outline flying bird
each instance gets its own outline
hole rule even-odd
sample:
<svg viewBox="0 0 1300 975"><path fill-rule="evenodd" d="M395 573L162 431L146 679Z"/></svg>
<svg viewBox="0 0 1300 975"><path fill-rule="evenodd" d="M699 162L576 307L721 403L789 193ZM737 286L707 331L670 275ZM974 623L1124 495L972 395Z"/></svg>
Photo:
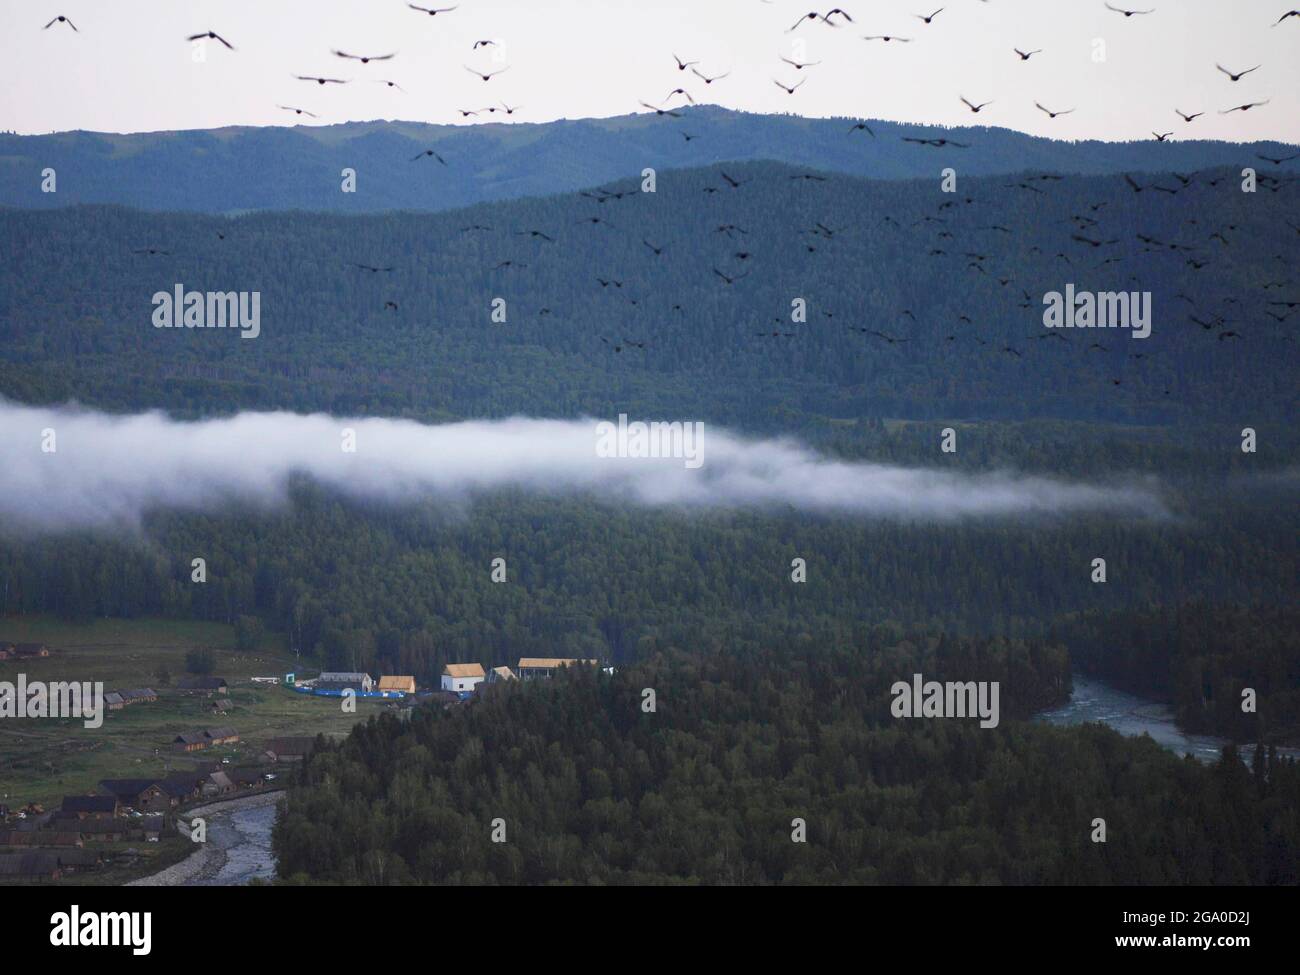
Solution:
<svg viewBox="0 0 1300 975"><path fill-rule="evenodd" d="M865 130L875 139L875 133L866 122L858 122L851 127L848 131L851 133L855 131Z"/></svg>
<svg viewBox="0 0 1300 975"><path fill-rule="evenodd" d="M1123 15L1127 18L1137 15L1146 15L1154 12L1154 8L1147 10L1129 10L1113 6L1109 2L1105 3L1106 8Z"/></svg>
<svg viewBox="0 0 1300 975"><path fill-rule="evenodd" d="M862 38L869 41L874 40L880 40L887 43L893 41L910 42L911 38L897 36L895 35L866 35Z"/></svg>
<svg viewBox="0 0 1300 975"><path fill-rule="evenodd" d="M486 73L481 72L468 66L464 66L467 71L481 78L482 81L487 82L493 77L508 70L508 66L492 72Z"/></svg>
<svg viewBox="0 0 1300 975"><path fill-rule="evenodd" d="M316 114L304 109L290 106L278 105L277 107L281 109L291 111L299 115L306 115L314 118L318 117Z"/></svg>
<svg viewBox="0 0 1300 975"><path fill-rule="evenodd" d="M938 14L942 12L945 8L939 8L929 15L914 14L915 17L922 20L925 24L929 25Z"/></svg>
<svg viewBox="0 0 1300 975"><path fill-rule="evenodd" d="M706 85L710 85L714 82L728 77L731 72L729 71L723 74L716 76L707 76L696 69L692 66L691 70L696 76L703 80Z"/></svg>
<svg viewBox="0 0 1300 975"><path fill-rule="evenodd" d="M80 32L78 30L70 19L63 15L59 15L50 20L42 29L45 30L57 23L65 23L76 32Z"/></svg>
<svg viewBox="0 0 1300 975"><path fill-rule="evenodd" d="M1013 51L1019 56L1022 61L1028 61L1034 54L1041 53L1041 48L1026 52L1014 47Z"/></svg>
<svg viewBox="0 0 1300 975"><path fill-rule="evenodd" d="M314 76L295 76L298 80L311 81L323 86L328 83L339 84L347 83L347 80L343 79L330 78Z"/></svg>
<svg viewBox="0 0 1300 975"><path fill-rule="evenodd" d="M1204 114L1204 112L1199 112L1190 114L1186 114L1175 108L1176 113L1186 122L1189 123L1198 117Z"/></svg>
<svg viewBox="0 0 1300 975"><path fill-rule="evenodd" d="M1216 63L1216 68L1221 72L1228 76L1232 82L1236 82L1246 75L1259 69L1260 65L1238 72L1233 72Z"/></svg>
<svg viewBox="0 0 1300 975"><path fill-rule="evenodd" d="M1169 137L1173 135L1173 132L1159 133L1153 131L1152 134L1158 142L1165 142Z"/></svg>
<svg viewBox="0 0 1300 975"><path fill-rule="evenodd" d="M780 60L792 66L797 70L801 70L807 67L819 65L822 62L801 62L789 59L781 56Z"/></svg>
<svg viewBox="0 0 1300 975"><path fill-rule="evenodd" d="M684 61L674 54L672 55L677 65L678 71L683 71L690 67L699 63L699 61Z"/></svg>
<svg viewBox="0 0 1300 975"><path fill-rule="evenodd" d="M364 64L368 64L372 61L382 61L392 59L396 52L381 56L361 56L355 55L339 50L331 50L335 56L346 59L357 60Z"/></svg>
<svg viewBox="0 0 1300 975"><path fill-rule="evenodd" d="M1035 106L1041 111L1045 113L1052 119L1062 115L1069 114L1076 110L1073 108L1066 110L1058 110L1054 111L1047 108L1040 103L1034 102Z"/></svg>
<svg viewBox="0 0 1300 975"><path fill-rule="evenodd" d="M210 31L203 32L188 36L187 40L192 42L197 40L206 39L213 39L219 41L230 50L236 50L229 42L214 31Z"/></svg>
<svg viewBox="0 0 1300 975"><path fill-rule="evenodd" d="M1248 103L1231 108L1227 110L1223 110L1218 114L1229 114L1233 112L1240 111L1245 112L1254 107L1258 107L1269 104L1270 99L1260 102Z"/></svg>
<svg viewBox="0 0 1300 975"><path fill-rule="evenodd" d="M791 95L808 80L806 78L792 86L787 86L775 79L773 79L773 83Z"/></svg>
<svg viewBox="0 0 1300 975"><path fill-rule="evenodd" d="M433 149L426 149L418 154L417 156L412 158L412 162L417 161L422 158L431 157L436 158L438 162L445 166L447 165L445 159Z"/></svg>
<svg viewBox="0 0 1300 975"><path fill-rule="evenodd" d="M639 104L661 116L670 116L676 118L682 117L681 114L672 110L659 107L650 104L640 100Z"/></svg>
<svg viewBox="0 0 1300 975"><path fill-rule="evenodd" d="M436 14L450 12L458 8L456 6L445 8L426 8L413 4L408 3L408 8L426 13L431 16L435 16Z"/></svg>
<svg viewBox="0 0 1300 975"><path fill-rule="evenodd" d="M978 104L978 105L971 102L963 96L959 96L961 101L971 109L972 113L979 113L983 108L992 103L991 101Z"/></svg>

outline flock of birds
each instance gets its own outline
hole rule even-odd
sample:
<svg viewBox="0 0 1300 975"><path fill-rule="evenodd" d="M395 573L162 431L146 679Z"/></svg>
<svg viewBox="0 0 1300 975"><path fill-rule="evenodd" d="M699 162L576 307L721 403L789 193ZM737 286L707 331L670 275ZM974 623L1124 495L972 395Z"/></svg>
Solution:
<svg viewBox="0 0 1300 975"><path fill-rule="evenodd" d="M810 11L802 14L785 32L791 34L808 24L819 24L831 28L847 27L858 23L848 11L835 7L824 12ZM694 104L695 100L685 87L677 86L659 104L640 100L639 105L661 116L680 117L680 113L667 106L676 96ZM707 87L730 76L730 70L713 75L700 70L698 60L685 60L673 54L678 71L688 71ZM364 66L392 61L397 52L359 55L335 49L330 52L338 58ZM456 109L462 118L498 113L513 115L520 108L501 103L484 107ZM293 78L322 87L349 84L353 79L294 73ZM186 36L187 42L214 40L233 52L237 48L215 30L205 30ZM411 12L432 17L457 11L460 6L430 7L406 3ZM1219 110L1224 116L1269 105L1271 98L1247 101ZM1126 19L1155 14L1156 9L1129 9L1105 2L1104 7ZM485 83L509 70L509 66L486 70L464 64L464 69ZM892 34L864 34L861 39L869 42L910 43L917 38ZM1262 64L1236 71L1216 63L1216 68L1234 83L1259 70ZM930 28L948 8L939 7L928 13L912 14L922 28ZM792 96L809 80L805 76L792 83L773 78L771 83ZM1034 106L1051 119L1073 114L1077 108L1052 109L1035 100ZM75 32L79 30L68 16L58 14L43 26L44 30L63 25ZM991 100L975 102L959 94L959 100L975 115L995 103ZM780 61L800 73L821 63L781 57ZM1042 49L1022 49L1018 46L1010 48L1015 57L1023 63L1043 53ZM318 119L317 113L296 105L277 104L278 109ZM1271 26L1276 27L1293 18L1300 19L1300 10L1292 9L1282 13ZM1176 114L1187 124L1204 115L1205 111L1187 112L1175 107ZM472 52L496 46L498 42L492 39L479 39L472 44ZM936 147L965 147L960 143L941 138L924 142ZM366 79L396 90L406 91L398 82L385 78ZM1175 132L1151 132L1162 143L1173 136ZM858 124L854 128L875 135L866 124Z"/></svg>
<svg viewBox="0 0 1300 975"><path fill-rule="evenodd" d="M967 271L1009 288L1015 280L1013 273L994 269L979 243L968 240L964 251L949 220L953 209L978 205L973 196L953 195L910 225L936 232L925 257L963 259ZM1103 257L1096 269L1123 262L1111 253L1122 241L1103 230L1101 212L1110 202L1091 203L1087 212L1069 215L1069 242L1053 259L1071 267L1088 252ZM1210 266L1214 259L1203 252L1211 243L1228 249L1237 226L1212 227L1202 242L1187 243L1138 232L1143 254L1177 258L1194 274ZM750 232L735 223L719 221L713 232L726 238L729 254L709 267L720 288L731 288L750 276L754 254L748 247L732 248ZM1182 292L1174 300L1188 303L1188 319L1221 342L1243 338L1230 316L1242 306L1240 297L1225 297L1217 309L1204 309ZM1213 189L1230 177L1174 173L1172 186L1162 181L1141 183L1130 175L1123 177L1133 194L1162 194L1173 198L1203 184ZM1300 302L1275 293L1288 288L1289 259L1274 254L1278 277L1265 283L1266 312L1276 323L1284 323ZM802 14L785 32L791 33L812 25L838 29L857 23L849 12L839 7ZM816 254L846 232L826 219L798 231L804 253ZM687 73L707 87L724 81L731 72L711 73L698 61L672 52L672 69L680 76ZM678 83L661 103L641 102L641 106L662 117L682 118L673 98L694 104L692 93ZM773 83L793 97L820 62L780 58L800 79L789 83L773 77ZM602 206L640 196L639 188L585 190L581 195ZM902 136L903 141L934 149L967 149L971 144L944 136ZM363 66L391 62L397 53L360 54L333 48L333 57ZM1034 194L1046 194L1046 185L1063 177L1048 174L1019 178L1006 186ZM909 342L908 336L850 324L852 330L891 348ZM556 230L523 227L510 233L544 247L557 244ZM739 191L753 180L734 177L719 168L722 184L703 187L707 195ZM650 347L644 339L601 337L601 342L614 353ZM754 332L757 338L791 339L801 334L779 317L774 328ZM1229 84L1238 84L1261 69L1261 64L1238 69L1216 64ZM320 87L348 84L350 79L296 73L295 79ZM491 107L458 110L463 117L500 112L510 116L520 108L503 102ZM232 52L237 48L222 34L209 29L187 36L187 41L216 41ZM394 264L355 262L350 266L369 275L389 274L397 268ZM611 274L594 278L602 291L623 293L625 280ZM668 247L638 234L650 261L662 259ZM453 13L459 6L427 7L407 3L411 11L431 17ZM1276 193L1292 182L1261 172L1260 188ZM1155 14L1155 9L1126 9L1107 2L1105 7L1126 19ZM1037 330L1028 339L1071 343L1062 330ZM915 15L921 30L937 24L946 7ZM1223 108L1221 114L1249 111L1270 103L1268 97ZM449 161L432 146L411 157L412 164L428 158L446 167ZM577 222L592 229L621 229L601 214ZM914 37L885 34L862 35L868 42L911 43ZM483 70L465 64L465 69L486 84L509 68ZM501 273L529 265L511 256L486 269ZM959 100L973 115L983 113L994 101L973 101L960 93ZM1010 53L1023 63L1043 54L1042 49L1013 47ZM1013 235L1017 232L1000 223L979 225L984 234ZM830 177L816 172L789 176L790 182L826 182ZM1053 119L1075 112L1075 108L1050 108L1036 101L1036 108ZM995 353L1021 360L1026 348L1003 344ZM1299 158L1299 154L1257 157L1277 167ZM43 29L64 25L76 32L73 22L61 14L48 22ZM866 121L856 121L847 132L877 135ZM1020 309L1038 307L1029 291L1021 287ZM895 232L909 229L888 213L881 221ZM475 223L459 229L462 234L490 232L493 228ZM1294 18L1300 23L1300 10L1289 10L1276 19L1274 27ZM1186 125L1205 114L1174 109ZM282 109L316 118L315 113L299 106L279 105ZM1111 351L1104 341L1092 341L1084 351ZM1191 232L1204 233L1195 216L1182 224ZM474 42L472 51L493 47L496 41L485 39ZM136 249L142 255L164 255L169 252L153 247ZM897 311L898 320L917 318L909 308ZM625 301L636 307L643 299L624 292ZM398 301L387 298L383 309L398 311ZM1152 132L1157 141L1167 141L1173 132ZM682 130L678 134L688 143L700 136ZM1132 352L1126 357L1140 361L1152 353ZM942 336L945 342L958 342L959 331ZM960 315L958 325L974 326L970 316ZM371 80L400 89L397 82L385 78ZM551 307L541 307L539 316L553 315ZM836 313L825 308L821 313L830 320ZM973 341L986 346L987 340L974 334ZM673 304L671 312L684 313L681 304ZM1288 225L1300 235L1300 225Z"/></svg>

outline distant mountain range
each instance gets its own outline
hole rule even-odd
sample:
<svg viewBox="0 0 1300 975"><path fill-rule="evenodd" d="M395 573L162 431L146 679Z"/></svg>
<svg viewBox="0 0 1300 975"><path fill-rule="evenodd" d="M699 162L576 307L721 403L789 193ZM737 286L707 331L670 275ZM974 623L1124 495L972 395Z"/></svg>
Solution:
<svg viewBox="0 0 1300 975"><path fill-rule="evenodd" d="M184 210L216 213L277 209L368 213L395 209L445 210L483 202L565 193L632 176L649 167L662 170L729 162L768 160L825 171L878 179L936 178L946 165L969 177L1031 171L1098 175L1125 172L1191 171L1224 166L1256 166L1276 174L1295 171L1296 162L1274 165L1257 156L1289 156L1296 148L1275 142L1231 143L1210 141L1064 142L988 127L950 129L867 120L871 131L853 128L858 120L748 114L709 106L682 109L678 118L645 113L606 119L456 126L394 121L355 122L321 127L248 127L133 134L74 132L38 136L0 135L0 204L30 209L105 202L153 210ZM937 147L905 142L904 138L948 138L964 145ZM41 192L42 171L48 167L57 172L57 193ZM356 171L356 193L343 193L340 188L345 167ZM431 147L446 161L430 156L414 157Z"/></svg>

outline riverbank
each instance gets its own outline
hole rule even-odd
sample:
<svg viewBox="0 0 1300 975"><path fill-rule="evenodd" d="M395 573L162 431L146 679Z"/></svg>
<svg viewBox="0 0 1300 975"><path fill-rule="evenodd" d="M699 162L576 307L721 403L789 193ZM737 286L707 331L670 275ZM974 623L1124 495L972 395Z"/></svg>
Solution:
<svg viewBox="0 0 1300 975"><path fill-rule="evenodd" d="M126 886L195 886L230 882L219 879L232 860L232 851L237 851L244 842L244 831L234 821L243 815L260 811L270 815L257 818L259 827L264 825L269 831L269 822L273 821L275 808L284 800L285 793L283 789L211 803L188 810L177 821L190 822L196 817L207 819L207 841L199 845L189 857L157 873L131 882Z"/></svg>
<svg viewBox="0 0 1300 975"><path fill-rule="evenodd" d="M1158 744L1180 756L1189 755L1204 763L1217 762L1229 740L1218 736L1187 733L1177 725L1173 711L1163 703L1139 697L1111 686L1099 680L1075 673L1073 677L1074 690L1071 699L1066 703L1038 714L1034 720L1065 726L1093 723L1104 724L1129 737L1148 735ZM1278 748L1278 753L1287 757L1300 756L1300 748ZM1248 761L1254 748L1253 743L1239 746L1242 754Z"/></svg>

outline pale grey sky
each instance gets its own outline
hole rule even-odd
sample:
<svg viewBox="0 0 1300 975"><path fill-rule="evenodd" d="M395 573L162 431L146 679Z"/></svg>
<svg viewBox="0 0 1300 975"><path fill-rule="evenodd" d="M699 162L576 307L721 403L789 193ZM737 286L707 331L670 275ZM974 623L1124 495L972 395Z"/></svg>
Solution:
<svg viewBox="0 0 1300 975"><path fill-rule="evenodd" d="M1124 0L1114 5L1155 12L1129 18L1108 10L1103 0L839 0L856 22L833 28L812 21L787 31L804 12L831 9L824 0L427 0L419 5L459 8L431 17L389 0L0 0L0 128L26 134L79 129L121 132L343 121L382 118L464 124L613 116L641 110L637 101L660 103L680 84L698 100L749 111L858 116L942 124L990 124L1058 138L1140 139L1172 130L1175 138L1300 141L1300 16L1271 27L1294 0ZM223 34L238 50L208 41L201 61L184 37L209 28ZM707 75L731 74L711 85L674 65L673 54L695 60ZM523 107L508 119L502 111L462 120L458 111L503 103ZM365 64L332 56L333 47L366 56L398 52L393 61ZM350 79L350 84L321 86L292 79L295 73ZM79 29L41 26L57 13L67 15ZM1216 61L1235 72L1262 65L1235 83L1216 69ZM298 106L320 115L316 121L282 111L276 105ZM867 33L911 37L911 43L862 40ZM463 66L507 72L484 83ZM1223 115L1225 108L1268 99L1269 105ZM974 116L958 99L993 103ZM1033 102L1075 113L1050 119ZM781 57L822 63L798 71ZM945 8L929 25L913 15ZM475 40L494 39L499 46L472 51ZM1022 62L1011 48L1043 51ZM790 96L772 81L789 85L807 82ZM1174 111L1206 114L1187 124ZM405 92L376 82L396 80Z"/></svg>

